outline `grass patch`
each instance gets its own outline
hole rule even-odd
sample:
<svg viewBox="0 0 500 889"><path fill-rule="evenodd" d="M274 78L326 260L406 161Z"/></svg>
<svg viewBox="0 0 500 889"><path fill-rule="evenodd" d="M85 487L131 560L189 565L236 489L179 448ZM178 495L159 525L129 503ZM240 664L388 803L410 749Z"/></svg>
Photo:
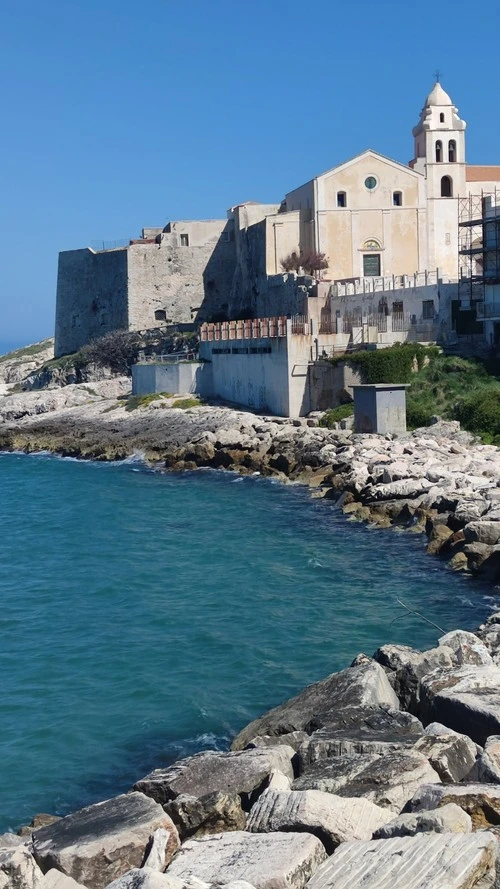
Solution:
<svg viewBox="0 0 500 889"><path fill-rule="evenodd" d="M186 398L180 399L174 402L172 405L173 408L183 409L187 409L192 408L199 406L201 402L198 398L192 397L188 397Z"/></svg>
<svg viewBox="0 0 500 889"><path fill-rule="evenodd" d="M354 407L353 403L346 403L325 412L325 413L319 422L319 426L329 428L333 428L336 423L353 415L354 411Z"/></svg>
<svg viewBox="0 0 500 889"><path fill-rule="evenodd" d="M0 362L10 361L19 359L19 360L36 355L48 348L50 341L49 339L38 343L12 351L4 355L0 356Z"/></svg>
<svg viewBox="0 0 500 889"><path fill-rule="evenodd" d="M163 392L161 393L151 393L144 395L136 395L128 396L124 401L125 411L130 412L137 409L146 407L155 401L163 398L172 397L170 393Z"/></svg>

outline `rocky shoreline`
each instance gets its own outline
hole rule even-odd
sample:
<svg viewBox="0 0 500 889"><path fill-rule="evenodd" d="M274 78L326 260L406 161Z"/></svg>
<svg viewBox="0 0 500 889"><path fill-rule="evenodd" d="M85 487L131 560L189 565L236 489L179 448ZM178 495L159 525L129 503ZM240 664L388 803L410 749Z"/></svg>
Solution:
<svg viewBox="0 0 500 889"><path fill-rule="evenodd" d="M63 817L39 816L18 834L0 835L0 886L4 889L204 889L226 886L236 889L378 889L383 886L427 889L499 889L500 874L500 613L495 614L475 634L457 630L444 635L433 649L422 652L400 645L381 646L371 658L361 653L348 668L323 679L249 724L236 736L230 752L205 751L143 776L128 792Z"/></svg>
<svg viewBox="0 0 500 889"><path fill-rule="evenodd" d="M476 634L460 631L445 634L434 649L422 653L405 646L383 645L371 658L361 653L348 668L313 685L244 728L234 739L231 752L203 752L146 775L129 792L61 818L41 815L19 833L0 836L0 889L201 889L224 886L239 889L378 889L383 886L410 889L500 889L500 612L492 615ZM210 466L308 484L316 496L329 499L351 517L381 527L395 526L428 534L428 552L447 556L451 566L497 583L500 576L500 451L475 442L455 424L442 423L398 437L358 436L348 430L319 428L315 417L302 422L265 417L217 406L178 410L172 397L127 412L127 381L114 380L0 398L0 448L108 460L139 453L156 468L171 472Z"/></svg>
<svg viewBox="0 0 500 889"><path fill-rule="evenodd" d="M44 450L66 456L97 460L122 460L139 453L151 466L167 471L181 471L208 467L248 474L257 473L284 481L308 484L315 496L329 499L349 517L382 528L394 527L428 535L427 552L446 558L453 569L477 575L494 586L500 579L500 449L478 443L455 422L443 422L397 437L356 435L349 430L320 428L316 418L296 420L261 416L223 406L202 405L185 410L174 407L179 397L158 398L147 405L128 411L129 380L123 378L38 392L29 392L0 398L0 449L33 452Z"/></svg>

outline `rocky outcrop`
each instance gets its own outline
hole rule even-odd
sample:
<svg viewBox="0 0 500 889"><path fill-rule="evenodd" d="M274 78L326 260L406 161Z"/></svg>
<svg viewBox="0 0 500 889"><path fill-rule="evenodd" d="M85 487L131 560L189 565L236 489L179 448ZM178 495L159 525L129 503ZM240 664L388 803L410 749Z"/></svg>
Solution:
<svg viewBox="0 0 500 889"><path fill-rule="evenodd" d="M0 356L0 386L3 385L9 386L20 383L28 375L39 368L46 362L51 360L54 355L54 342L53 338L49 338L40 342L14 351L6 355Z"/></svg>
<svg viewBox="0 0 500 889"><path fill-rule="evenodd" d="M242 832L220 834L198 840L190 840L185 843L166 872L185 880L193 876L210 884L222 884L237 880L245 880L257 889L302 889L318 867L327 857L323 844L316 837L306 833L281 833L262 834Z"/></svg>
<svg viewBox="0 0 500 889"><path fill-rule="evenodd" d="M335 723L339 712L357 707L372 708L384 707L398 709L399 703L383 669L373 661L349 668L310 686L294 698L254 721L236 736L232 746L234 750L242 749L256 734L277 735L309 728L313 725L317 728L327 726L330 722Z"/></svg>
<svg viewBox="0 0 500 889"><path fill-rule="evenodd" d="M107 884L133 867L138 867L143 863L152 836L158 828L164 828L168 833L166 861L170 860L179 846L179 837L173 822L157 803L140 793L133 792L85 808L33 833L32 841L34 857L43 871L55 868L92 889L103 889Z"/></svg>

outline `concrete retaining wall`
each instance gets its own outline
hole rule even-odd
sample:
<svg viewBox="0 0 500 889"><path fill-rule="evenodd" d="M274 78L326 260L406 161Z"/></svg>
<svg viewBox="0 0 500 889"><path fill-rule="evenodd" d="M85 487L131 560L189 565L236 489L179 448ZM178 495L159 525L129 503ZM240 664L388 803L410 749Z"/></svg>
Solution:
<svg viewBox="0 0 500 889"><path fill-rule="evenodd" d="M188 394L195 393L203 397L210 397L212 393L212 370L211 365L200 362L180 362L168 364L157 364L151 363L137 364L132 367L132 395L145 395L153 393Z"/></svg>

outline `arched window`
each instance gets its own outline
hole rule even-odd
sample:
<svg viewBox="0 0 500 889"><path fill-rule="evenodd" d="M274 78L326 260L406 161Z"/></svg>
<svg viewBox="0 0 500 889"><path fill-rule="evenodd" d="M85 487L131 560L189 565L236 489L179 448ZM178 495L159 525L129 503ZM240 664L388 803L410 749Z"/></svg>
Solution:
<svg viewBox="0 0 500 889"><path fill-rule="evenodd" d="M400 191L397 191L393 192L393 205L396 206L402 206L403 200L402 192Z"/></svg>
<svg viewBox="0 0 500 889"><path fill-rule="evenodd" d="M447 176L443 176L441 180L441 197L453 197L453 188L452 181L451 177Z"/></svg>
<svg viewBox="0 0 500 889"><path fill-rule="evenodd" d="M440 123L444 123L445 121L445 116L443 112L441 112L440 115Z"/></svg>
<svg viewBox="0 0 500 889"><path fill-rule="evenodd" d="M337 207L340 208L346 208L347 206L347 199L346 192L342 191L338 191L340 192L337 192Z"/></svg>
<svg viewBox="0 0 500 889"><path fill-rule="evenodd" d="M448 160L451 164L452 163L456 162L456 144L455 140L450 140L448 144Z"/></svg>
<svg viewBox="0 0 500 889"><path fill-rule="evenodd" d="M435 158L438 163L442 161L442 143L439 139L436 143L435 148Z"/></svg>

